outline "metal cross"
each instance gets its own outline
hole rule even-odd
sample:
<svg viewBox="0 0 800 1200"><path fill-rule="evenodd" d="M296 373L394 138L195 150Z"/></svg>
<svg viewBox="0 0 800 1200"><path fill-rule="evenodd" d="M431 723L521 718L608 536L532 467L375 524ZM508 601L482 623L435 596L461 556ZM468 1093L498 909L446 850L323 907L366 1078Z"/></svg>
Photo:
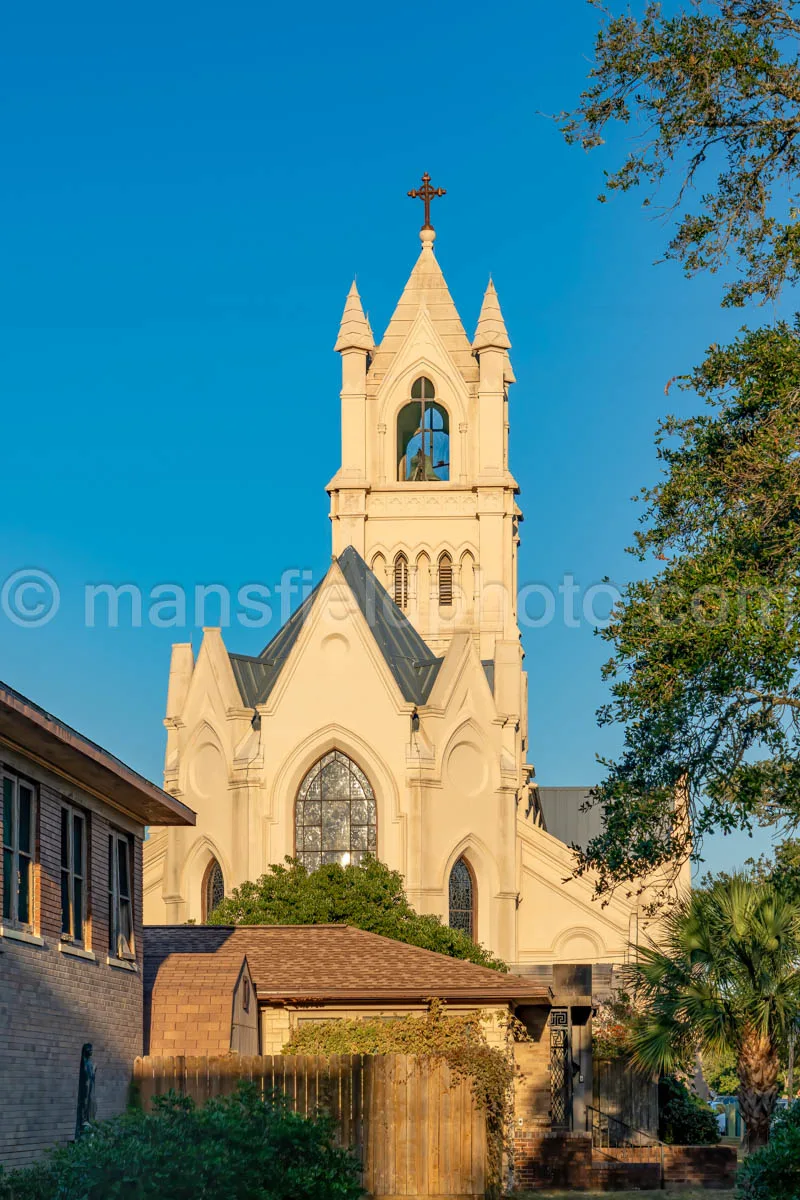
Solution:
<svg viewBox="0 0 800 1200"><path fill-rule="evenodd" d="M409 197L422 199L424 203L424 223L421 229L432 229L433 227L430 222L430 203L433 198L442 196L446 194L446 190L442 188L432 188L430 181L430 176L426 171L422 177L422 186L407 193Z"/></svg>

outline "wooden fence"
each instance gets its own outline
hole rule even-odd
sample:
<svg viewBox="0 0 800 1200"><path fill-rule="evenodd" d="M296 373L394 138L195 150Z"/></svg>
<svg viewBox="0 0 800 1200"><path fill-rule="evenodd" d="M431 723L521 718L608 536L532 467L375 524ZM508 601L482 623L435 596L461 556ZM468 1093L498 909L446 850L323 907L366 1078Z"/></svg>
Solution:
<svg viewBox="0 0 800 1200"><path fill-rule="evenodd" d="M614 1127L618 1135L623 1133L622 1125L629 1127L625 1137L633 1144L648 1145L658 1134L659 1113L658 1106L658 1085L656 1080L632 1071L629 1064L621 1059L610 1062L595 1062L593 1073L593 1103L596 1109L621 1123ZM641 1137L642 1132L651 1137ZM635 1134L636 1130L641 1131L639 1135Z"/></svg>
<svg viewBox="0 0 800 1200"><path fill-rule="evenodd" d="M370 1196L387 1200L403 1197L474 1200L485 1195L487 1184L487 1144L485 1115L477 1109L468 1081L455 1079L445 1063L434 1063L408 1055L252 1056L231 1055L215 1058L185 1056L136 1058L133 1073L143 1108L150 1110L153 1097L167 1093L171 1088L201 1103L212 1097L233 1093L241 1079L252 1081L264 1092L275 1087L285 1094L293 1110L306 1115L326 1111L336 1123L339 1143L353 1147L362 1165L364 1187Z"/></svg>

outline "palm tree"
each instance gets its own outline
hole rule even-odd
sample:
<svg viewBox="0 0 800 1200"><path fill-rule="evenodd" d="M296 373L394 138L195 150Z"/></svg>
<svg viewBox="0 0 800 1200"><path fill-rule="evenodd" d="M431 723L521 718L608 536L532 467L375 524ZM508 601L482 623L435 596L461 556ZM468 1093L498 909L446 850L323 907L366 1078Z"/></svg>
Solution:
<svg viewBox="0 0 800 1200"><path fill-rule="evenodd" d="M721 877L683 899L663 922L659 947L638 947L638 963L632 968L633 984L642 1009L631 1039L633 1062L645 1071L669 1074L692 1060L696 1052L734 1052L740 1084L738 1096L745 1129L745 1145L748 1153L767 1143L777 1094L781 1053L800 1017L800 905L779 895L771 883L752 880L742 873Z"/></svg>

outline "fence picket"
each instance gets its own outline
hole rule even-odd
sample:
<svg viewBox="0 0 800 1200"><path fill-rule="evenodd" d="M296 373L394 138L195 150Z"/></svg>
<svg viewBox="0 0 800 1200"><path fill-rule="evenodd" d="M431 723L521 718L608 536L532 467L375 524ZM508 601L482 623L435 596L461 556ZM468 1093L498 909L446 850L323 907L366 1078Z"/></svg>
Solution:
<svg viewBox="0 0 800 1200"><path fill-rule="evenodd" d="M352 1148L361 1161L364 1187L372 1197L456 1197L461 1200L485 1195L487 1141L484 1115L476 1106L468 1080L455 1080L445 1063L432 1062L408 1055L367 1056L355 1055L305 1056L286 1055L240 1056L234 1054L217 1057L187 1056L146 1056L135 1060L132 1073L144 1111L152 1111L153 1099L173 1088L201 1105L211 1097L234 1093L240 1079L252 1080L263 1094L279 1088L295 1111L313 1116L319 1107L331 1113L339 1143Z"/></svg>

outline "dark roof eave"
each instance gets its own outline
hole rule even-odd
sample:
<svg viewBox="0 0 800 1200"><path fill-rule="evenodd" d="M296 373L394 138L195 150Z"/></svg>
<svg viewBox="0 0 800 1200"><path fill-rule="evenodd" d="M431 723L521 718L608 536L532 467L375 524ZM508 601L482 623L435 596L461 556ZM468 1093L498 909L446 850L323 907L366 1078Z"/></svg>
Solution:
<svg viewBox="0 0 800 1200"><path fill-rule="evenodd" d="M425 1003L434 997L446 1002L466 1002L486 1004L497 1003L501 1004L513 1001L517 1003L552 1004L552 994L550 989L521 988L493 991L479 988L375 989L368 991L345 989L325 989L318 992L313 991L289 994L281 991L271 992L256 988L257 1000L266 1004L304 1006L343 1001L356 1006L375 1003L404 1002Z"/></svg>
<svg viewBox="0 0 800 1200"><path fill-rule="evenodd" d="M104 798L143 824L154 825L194 825L197 817L192 810L149 781L105 750L6 685L0 683L0 737L24 754L32 754L71 780Z"/></svg>

